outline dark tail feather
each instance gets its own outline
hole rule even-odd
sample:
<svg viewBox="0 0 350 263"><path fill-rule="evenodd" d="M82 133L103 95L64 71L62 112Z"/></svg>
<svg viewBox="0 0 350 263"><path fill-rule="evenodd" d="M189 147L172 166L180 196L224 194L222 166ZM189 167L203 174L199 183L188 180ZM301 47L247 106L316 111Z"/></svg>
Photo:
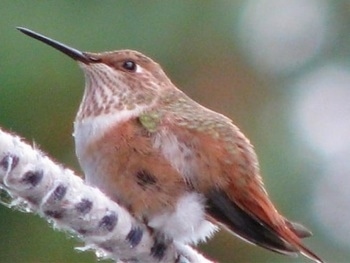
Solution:
<svg viewBox="0 0 350 263"><path fill-rule="evenodd" d="M285 221L287 225L290 229L291 230L300 238L306 238L312 236L312 232L302 225L298 223L289 221L290 220L285 219Z"/></svg>
<svg viewBox="0 0 350 263"><path fill-rule="evenodd" d="M324 261L313 252L301 244L300 243L298 247L299 249L301 254L310 259L318 263L325 263Z"/></svg>
<svg viewBox="0 0 350 263"><path fill-rule="evenodd" d="M312 232L302 225L298 223L289 221L286 218L285 221L290 230L300 238L306 238L312 236ZM322 263L324 261L316 255L316 254L307 248L299 242L297 246L300 251L300 253L312 260L316 262Z"/></svg>
<svg viewBox="0 0 350 263"><path fill-rule="evenodd" d="M320 263L324 262L320 258L307 248L300 242L299 238L309 237L313 234L300 224L292 222L286 220L286 223L291 232L292 238L284 238L273 229L257 218L246 212L229 199L225 192L218 190L212 191L206 195L207 199L207 211L210 216L225 226L235 234L247 241L276 252L287 255L295 256L300 253L316 262Z"/></svg>
<svg viewBox="0 0 350 263"><path fill-rule="evenodd" d="M279 237L277 233L269 227L264 224L256 218L247 213L230 200L224 192L219 190L210 192L207 196L207 211L212 217L240 237L252 243L256 244L265 248L282 254L293 255L297 255L297 249Z"/></svg>

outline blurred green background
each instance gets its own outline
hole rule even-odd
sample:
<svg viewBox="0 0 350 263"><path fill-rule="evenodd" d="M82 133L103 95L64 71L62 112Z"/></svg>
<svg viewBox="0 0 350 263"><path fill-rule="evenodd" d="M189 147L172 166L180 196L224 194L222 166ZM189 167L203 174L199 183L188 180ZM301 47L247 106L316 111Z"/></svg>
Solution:
<svg viewBox="0 0 350 263"><path fill-rule="evenodd" d="M74 62L55 50L16 31L15 26L24 26L79 49L89 51L104 51L127 48L141 51L158 61L176 85L200 103L233 119L254 144L260 159L264 180L271 197L281 212L289 218L301 222L313 230L314 236L304 242L328 262L349 262L350 256L350 85L350 1L302 0L250 0L246 1L0 1L0 26L1 34L0 57L0 126L16 133L37 144L54 159L79 172L73 146L72 123L83 92L83 74ZM79 253L73 248L82 244L78 241L49 227L47 223L37 216L22 213L0 206L0 262L97 262L94 253ZM222 231L201 248L205 254L222 262L310 262L303 258L288 258L247 244Z"/></svg>

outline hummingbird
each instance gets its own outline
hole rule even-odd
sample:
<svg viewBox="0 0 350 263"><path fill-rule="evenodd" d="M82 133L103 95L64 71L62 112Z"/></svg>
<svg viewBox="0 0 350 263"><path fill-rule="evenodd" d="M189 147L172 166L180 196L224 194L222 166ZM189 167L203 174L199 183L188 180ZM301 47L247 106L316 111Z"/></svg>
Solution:
<svg viewBox="0 0 350 263"><path fill-rule="evenodd" d="M74 124L74 134L76 154L87 183L97 187L112 199L123 206L138 220L146 224L155 236L155 243L150 253L160 259L169 242L173 241L185 244L194 245L211 237L217 229L218 225L244 240L272 251L291 256L302 254L315 262L322 263L322 259L304 245L301 239L312 235L310 231L300 224L289 220L278 212L268 195L262 180L257 156L250 141L228 117L207 108L194 101L172 83L158 63L138 51L122 50L101 53L83 52L25 28L17 27L21 32L49 45L75 60L83 70L85 77L85 91Z"/></svg>

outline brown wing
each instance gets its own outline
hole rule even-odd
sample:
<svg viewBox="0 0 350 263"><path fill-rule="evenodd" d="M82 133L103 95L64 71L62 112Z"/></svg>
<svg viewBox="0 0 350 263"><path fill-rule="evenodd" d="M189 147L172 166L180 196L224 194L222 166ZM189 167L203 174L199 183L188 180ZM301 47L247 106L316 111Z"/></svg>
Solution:
<svg viewBox="0 0 350 263"><path fill-rule="evenodd" d="M318 263L323 261L300 242L301 237L309 236L310 232L296 224L291 223L278 213L265 191L261 178L256 155L252 146L242 133L225 117L208 111L207 119L197 118L194 124L180 123L172 126L172 130L179 138L183 142L196 153L197 175L189 178L190 184L197 190L205 194L207 198L208 212L209 216L225 226L237 235L250 242L279 253L288 254L301 253Z"/></svg>

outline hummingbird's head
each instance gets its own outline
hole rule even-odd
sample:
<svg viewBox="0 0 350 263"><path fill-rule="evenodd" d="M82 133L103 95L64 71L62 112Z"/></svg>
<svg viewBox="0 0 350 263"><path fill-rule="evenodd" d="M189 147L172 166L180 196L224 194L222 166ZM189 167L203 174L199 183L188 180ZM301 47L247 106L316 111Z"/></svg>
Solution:
<svg viewBox="0 0 350 263"><path fill-rule="evenodd" d="M136 108L145 108L152 107L161 95L165 91L174 87L169 79L164 72L159 64L139 52L130 50L123 50L99 53L83 52L63 44L59 42L32 31L24 28L17 28L22 32L53 47L77 61L79 65L84 71L86 83L84 97L78 114L78 118L83 118L106 114L116 111L132 110Z"/></svg>
<svg viewBox="0 0 350 263"><path fill-rule="evenodd" d="M98 53L82 52L82 59L76 59L83 70L85 74L85 92L81 110L87 115L95 112L99 114L103 113L107 114L113 111L117 112L124 111L131 111L137 108L142 108L146 109L151 107L155 104L165 91L173 88L173 86L159 64L139 52L131 50L119 50L117 51ZM93 106L96 110L92 109Z"/></svg>

